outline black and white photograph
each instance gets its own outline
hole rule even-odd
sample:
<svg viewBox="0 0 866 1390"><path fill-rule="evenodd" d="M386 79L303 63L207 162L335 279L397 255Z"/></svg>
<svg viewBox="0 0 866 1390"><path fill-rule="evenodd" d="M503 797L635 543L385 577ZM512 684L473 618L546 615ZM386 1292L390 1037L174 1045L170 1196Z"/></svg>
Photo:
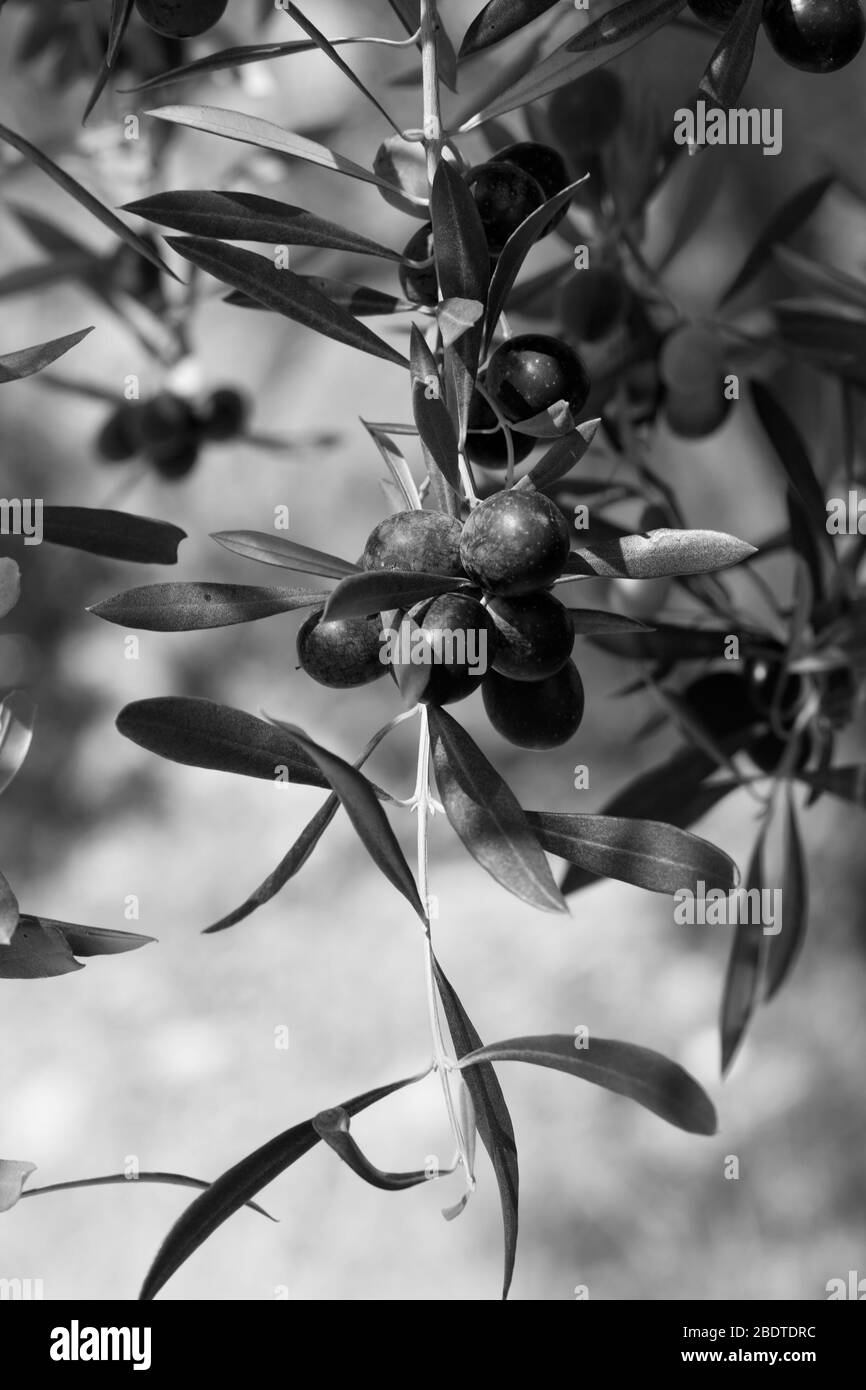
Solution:
<svg viewBox="0 0 866 1390"><path fill-rule="evenodd" d="M732 1362L832 1368L853 1329L836 1303L866 1301L866 78L865 0L0 0L0 1306L21 1364L54 1376L179 1370L177 1339L200 1327L216 1372L297 1326L284 1302L572 1302L574 1334L623 1351L609 1371ZM221 1303L246 1309L221 1330Z"/></svg>

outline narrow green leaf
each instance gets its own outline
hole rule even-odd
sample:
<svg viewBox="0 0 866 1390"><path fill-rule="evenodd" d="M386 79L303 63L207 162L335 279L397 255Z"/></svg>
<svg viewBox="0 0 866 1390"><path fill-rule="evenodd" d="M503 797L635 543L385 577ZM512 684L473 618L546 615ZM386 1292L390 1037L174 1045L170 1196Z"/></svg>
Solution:
<svg viewBox="0 0 866 1390"><path fill-rule="evenodd" d="M360 573L343 578L331 594L325 607L325 619L330 620L341 618L370 616L393 609L407 609L426 598L445 593L458 592L471 586L465 578L409 571L381 570Z"/></svg>
<svg viewBox="0 0 866 1390"><path fill-rule="evenodd" d="M431 192L430 209L438 278L443 299L468 299L486 303L490 279L490 260L486 236L474 197L459 172L443 159L438 167ZM480 321L460 336L445 352L445 376L458 424L459 440L464 438L483 339L483 325Z"/></svg>
<svg viewBox="0 0 866 1390"><path fill-rule="evenodd" d="M0 357L0 384L17 381L38 373L75 347L94 330L92 326L75 333L4 355Z"/></svg>
<svg viewBox="0 0 866 1390"><path fill-rule="evenodd" d="M179 543L186 538L186 533L172 524L128 513L88 508L45 505L43 512L43 535L44 541L105 557L141 563L169 565L176 563Z"/></svg>
<svg viewBox="0 0 866 1390"><path fill-rule="evenodd" d="M509 37L554 7L559 0L489 0L469 26L459 49L458 58L464 60L481 52Z"/></svg>
<svg viewBox="0 0 866 1390"><path fill-rule="evenodd" d="M317 143L265 120L239 112L198 105L175 105L150 110L147 115L232 140L270 150L303 160L345 175L386 189L391 192L400 192L394 186L358 164Z"/></svg>
<svg viewBox="0 0 866 1390"><path fill-rule="evenodd" d="M328 592L218 584L202 581L143 586L121 593L90 607L88 611L106 621L129 628L152 631L177 632L216 628L255 621L266 617L324 604L328 597Z"/></svg>
<svg viewBox="0 0 866 1390"><path fill-rule="evenodd" d="M482 1063L466 1069L464 1079L473 1104L478 1133L493 1165L499 1191L503 1220L504 1242L504 1271L502 1299L507 1299L513 1275L518 1235L519 1170L517 1149L513 1126L501 1087L492 1065ZM440 965L434 956L434 977L456 1055L459 1060L483 1047L483 1043Z"/></svg>
<svg viewBox="0 0 866 1390"><path fill-rule="evenodd" d="M204 237L333 249L397 261L401 258L400 253L299 207L255 194L241 191L172 190L149 196L125 205L123 210L152 222L181 232Z"/></svg>
<svg viewBox="0 0 866 1390"><path fill-rule="evenodd" d="M449 821L468 851L493 878L515 896L544 911L568 911L532 826L510 789L464 729L441 708L430 706L429 718L436 783Z"/></svg>
<svg viewBox="0 0 866 1390"><path fill-rule="evenodd" d="M516 490L527 490L532 488L543 490L567 475L583 457L593 442L600 423L600 418L595 418L577 426L573 432L555 441L538 462L516 485Z"/></svg>
<svg viewBox="0 0 866 1390"><path fill-rule="evenodd" d="M417 326L413 323L411 331L411 348L410 352L413 414L422 444L447 484L455 490L459 490L458 442L454 424L445 403L443 387L435 359Z"/></svg>
<svg viewBox="0 0 866 1390"><path fill-rule="evenodd" d="M489 348L498 323L514 284L530 250L547 231L554 216L571 201L576 191L589 176L585 175L563 189L530 214L510 236L497 261L488 291L485 350Z"/></svg>
<svg viewBox="0 0 866 1390"><path fill-rule="evenodd" d="M185 1175L167 1172L146 1171L137 1173L133 1178L124 1173L103 1175L85 1179L75 1179L28 1189L21 1192L20 1199L60 1192L107 1186L120 1186L135 1187L139 1184L179 1186L205 1191L209 1189L210 1183ZM255 1202L247 1202L246 1206L275 1223L276 1219Z"/></svg>
<svg viewBox="0 0 866 1390"><path fill-rule="evenodd" d="M402 850L373 787L363 774L346 761L310 739L300 728L279 721L278 726L297 741L305 753L321 770L327 782L339 797L353 826L373 861L395 888L407 899L423 922L427 920L417 887Z"/></svg>
<svg viewBox="0 0 866 1390"><path fill-rule="evenodd" d="M736 107L752 66L765 0L743 0L713 53L699 84L699 91L710 106L727 110Z"/></svg>
<svg viewBox="0 0 866 1390"><path fill-rule="evenodd" d="M310 40L297 40L281 43L264 43L229 47L172 68L129 87L118 89L121 94L137 94L153 90L159 90L173 83L194 77L287 56L314 51L316 45Z"/></svg>
<svg viewBox="0 0 866 1390"><path fill-rule="evenodd" d="M654 578L669 575L688 575L709 573L735 565L757 553L756 547L724 533L702 530L687 530L657 529L642 535L634 535L573 549L565 573L574 576L599 576L634 578Z"/></svg>
<svg viewBox="0 0 866 1390"><path fill-rule="evenodd" d="M4 125L0 125L0 139L13 147L25 158L43 172L114 234L158 268L176 280L176 276L149 243L124 223L76 180L57 165L48 155L21 136Z"/></svg>
<svg viewBox="0 0 866 1390"><path fill-rule="evenodd" d="M402 135L401 127L395 122L388 111L341 57L334 46L328 40L291 0L280 0L279 8L295 21L311 39L315 44L367 99L392 127L398 135Z"/></svg>
<svg viewBox="0 0 866 1390"><path fill-rule="evenodd" d="M655 1051L619 1041L590 1037L586 1048L579 1048L577 1039L570 1035L549 1035L511 1039L483 1047L460 1060L461 1070L481 1062L520 1061L560 1070L629 1098L686 1132L709 1136L715 1133L717 1123L714 1107L703 1089L684 1069Z"/></svg>
<svg viewBox="0 0 866 1390"><path fill-rule="evenodd" d="M737 921L726 976L721 1007L720 1029L721 1035L721 1069L723 1075L727 1072L742 1041L759 999L766 952L766 941L760 921ZM764 821L753 849L745 881L746 890L761 893L765 886L764 867L764 852L768 823Z"/></svg>
<svg viewBox="0 0 866 1390"><path fill-rule="evenodd" d="M352 315L314 288L308 280L287 269L278 269L272 260L241 248L199 237L174 238L165 239L178 253L200 269L256 300L269 309L343 344L401 366L409 367L404 357Z"/></svg>
<svg viewBox="0 0 866 1390"><path fill-rule="evenodd" d="M128 704L117 718L117 728L121 734L149 752L183 765L222 771L274 781L287 770L289 780L300 784L327 788L330 784L317 763L297 741L282 729L245 712L200 698L167 696L145 699Z"/></svg>
<svg viewBox="0 0 866 1390"><path fill-rule="evenodd" d="M685 889L695 892L701 880L714 888L731 889L737 882L737 869L731 858L709 842L682 829L652 820L609 816L560 813L528 812L527 817L545 850L592 874L613 878L656 892L672 894Z"/></svg>
<svg viewBox="0 0 866 1390"><path fill-rule="evenodd" d="M806 861L794 803L789 784L787 791L781 894L782 912L781 922L774 923L782 929L767 936L764 987L764 999L770 1001L789 975L803 947L808 921L808 879Z"/></svg>
<svg viewBox="0 0 866 1390"><path fill-rule="evenodd" d="M751 283L764 267L769 259L776 244L787 239L800 229L816 209L834 181L834 175L825 175L811 182L785 202L767 223L745 260L719 301L720 309Z"/></svg>
<svg viewBox="0 0 866 1390"><path fill-rule="evenodd" d="M139 1297L143 1301L152 1300L168 1280L222 1224L278 1176L313 1148L320 1140L310 1119L285 1131L250 1154L224 1173L184 1211L163 1242L147 1275ZM352 1117L398 1090L419 1081L421 1076L413 1076L376 1089L343 1103L343 1107Z"/></svg>
<svg viewBox="0 0 866 1390"><path fill-rule="evenodd" d="M213 533L212 538L228 550L258 562L305 573L316 574L326 577L341 579L346 576L361 573L358 566L333 555L304 546L276 535L251 531Z"/></svg>

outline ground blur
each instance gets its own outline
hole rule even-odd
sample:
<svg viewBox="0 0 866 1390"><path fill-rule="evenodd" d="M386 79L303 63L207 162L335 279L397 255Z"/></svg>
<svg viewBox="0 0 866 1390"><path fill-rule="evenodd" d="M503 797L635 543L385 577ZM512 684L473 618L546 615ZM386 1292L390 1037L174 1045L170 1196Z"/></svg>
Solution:
<svg viewBox="0 0 866 1390"><path fill-rule="evenodd" d="M199 930L236 905L272 869L322 796L157 761L119 736L112 721L125 701L168 693L197 695L290 719L350 757L398 707L388 680L359 692L324 692L295 670L294 617L185 637L142 633L138 662L124 659L124 631L87 616L84 606L134 584L172 578L269 582L258 567L222 552L207 536L223 528L267 528L274 505L289 505L295 539L354 558L382 511L379 459L357 420L407 417L402 373L273 317L230 309L213 296L196 320L195 340L205 380L242 382L254 395L256 427L302 441L286 452L213 446L191 479L176 487L145 477L123 505L179 523L189 534L176 572L144 571L46 548L25 553L25 599L0 641L4 686L28 685L41 706L37 739L26 767L1 803L3 866L27 911L154 935L160 943L54 981L2 983L0 1154L37 1163L34 1184L121 1170L127 1162L211 1178L281 1129L363 1090L418 1070L429 1056L419 927L338 815L311 863L276 901L231 932L204 938ZM578 1027L656 1047L686 1065L710 1091L721 1113L718 1138L690 1138L623 1100L540 1068L501 1067L521 1154L521 1230L514 1298L568 1300L584 1284L593 1299L817 1299L830 1279L862 1267L864 1113L861 1058L866 1047L862 820L828 800L807 816L813 908L809 941L788 988L758 1020L728 1082L719 1084L716 1018L730 931L674 927L669 900L608 882L573 898L571 918L537 914L501 892L437 821L431 851L438 956L485 1040ZM266 1191L262 1200L281 1225L239 1213L170 1281L163 1298L230 1299L486 1299L498 1295L501 1237L493 1173L481 1156L478 1191L461 1219L447 1224L438 1213L460 1193L455 1179L396 1195L366 1187L321 1146ZM3 1218L0 1276L43 1278L46 1297L133 1298L160 1240L189 1198L185 1191L152 1187L66 1193L24 1202ZM477 697L456 711L528 806L593 811L636 770L659 759L665 743L632 741L649 710L645 697L613 698L630 672L586 647L578 657L588 690L587 717L572 744L555 754L521 755L491 732ZM679 294L698 305L736 264L752 222L824 159L851 156L841 134L866 111L854 74L826 83L784 70L765 44L751 83L786 109L786 158L753 161L748 221L722 211L673 273ZM5 492L100 506L120 480L93 455L101 407L32 381L4 389L0 427ZM780 508L767 463L741 414L708 443L688 449L661 432L655 464L680 488L690 522L760 538ZM238 160L250 187L268 172L271 192L398 245L412 229L369 188L305 166L250 163L250 151L193 133L180 139L159 187L231 187L227 164ZM367 164L382 133L352 89L319 57L260 68L241 88L215 81L194 99L244 108L299 130L334 128L339 149ZM97 332L56 373L109 385L137 371L148 389L160 381L117 322L77 287L2 301L3 352L94 322ZM428 1079L362 1116L352 1130L379 1167L398 1170L450 1159L438 1087ZM83 99L32 103L31 76L2 74L3 119L37 137L63 140ZM98 245L102 232L33 173L5 179L9 201L53 211ZM738 795L706 819L700 830L743 862L754 830L754 804ZM840 206L818 229L831 259L863 268L864 231ZM378 780L407 795L412 778L411 732L401 732L371 766ZM316 20L329 34L373 29L384 7L318 2ZM708 41L684 36L682 62L660 64L666 100L679 104L674 72L694 71ZM7 214L0 223L3 270L34 258ZM104 197L119 204L118 167L106 153ZM590 792L574 792L573 768L591 765ZM324 427L340 436L331 448L302 443ZM124 899L139 896L139 922L124 921ZM373 78L380 60L352 51ZM739 1158L739 1181L725 1179L730 1156ZM449 7L467 19L477 4Z"/></svg>

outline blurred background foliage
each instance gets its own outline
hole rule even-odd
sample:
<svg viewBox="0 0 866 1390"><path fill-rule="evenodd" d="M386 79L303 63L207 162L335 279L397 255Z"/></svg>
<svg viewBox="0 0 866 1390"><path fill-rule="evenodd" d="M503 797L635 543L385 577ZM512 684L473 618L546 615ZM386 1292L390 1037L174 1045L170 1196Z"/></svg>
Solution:
<svg viewBox="0 0 866 1390"><path fill-rule="evenodd" d="M280 1129L362 1090L413 1071L428 1057L421 944L405 906L376 873L341 814L308 867L273 904L222 936L199 935L268 873L316 807L321 794L168 765L121 739L112 722L124 702L157 694L193 694L286 718L350 757L398 707L391 684L327 693L295 671L296 616L181 637L141 633L139 660L125 659L123 631L90 618L85 606L131 585L171 577L266 582L254 567L220 550L207 535L225 527L267 529L275 505L290 506L292 538L354 558L382 512L379 459L357 419L408 419L407 383L398 370L271 316L228 308L210 285L191 325L196 366L205 384L239 383L253 396L256 429L298 441L283 451L215 444L182 484L98 463L92 446L106 407L34 379L3 391L0 436L4 493L95 507L112 503L178 523L189 532L175 573L147 571L52 548L10 548L23 567L23 599L0 635L0 687L27 686L40 703L37 737L27 765L0 806L4 866L26 911L155 935L160 943L124 960L96 961L71 979L2 983L0 1153L37 1162L41 1183L121 1169L127 1159L210 1178ZM571 919L538 915L495 888L437 820L432 845L432 892L439 894L438 953L484 1040L578 1027L660 1048L694 1072L719 1104L719 1137L697 1141L616 1098L535 1068L500 1068L522 1155L521 1239L513 1297L566 1300L584 1283L593 1299L820 1299L827 1280L862 1267L864 1107L861 1060L866 1046L863 821L828 798L807 816L813 907L807 948L785 993L760 1016L726 1086L719 1086L716 1020L730 929L674 927L670 900L606 882L574 898ZM122 140L122 117L168 100L238 107L325 141L368 166L385 131L361 98L320 55L288 58L143 99L107 94L81 131L87 77L60 90L49 54L25 66L15 50L22 8L9 3L0 18L0 119L39 142L114 207L156 188L247 187L303 206L399 247L416 226L384 203L372 186L184 131L154 158L154 123L143 119L141 142ZM501 1239L495 1183L483 1159L479 1192L455 1224L438 1216L451 1194L438 1184L395 1196L363 1187L321 1146L264 1194L280 1228L241 1212L172 1281L165 1297L269 1299L283 1285L292 1299L477 1299L497 1296ZM825 82L787 69L763 43L746 93L752 103L784 108L784 155L715 150L725 188L701 234L672 265L669 283L687 308L709 308L771 210L792 190L829 167L862 185L863 64ZM3 1219L0 1276L43 1277L46 1297L130 1298L187 1194L156 1188L68 1193L23 1203ZM571 746L540 757L517 753L488 728L477 696L458 713L528 806L595 811L631 774L659 760L665 739L634 740L651 709L649 695L615 696L629 670L586 644L575 653L587 687L587 716ZM743 406L713 438L694 446L658 430L652 465L676 487L689 522L759 539L783 516L782 493ZM163 371L110 311L78 285L0 298L2 351L93 323L97 331L52 374L118 390L136 372L146 393L163 385ZM451 1157L434 1079L365 1114L352 1131L381 1168L413 1168ZM38 173L0 159L0 266L3 274L38 258L13 209L39 209L108 253L111 239ZM616 64L667 117L690 96L713 38L668 28ZM843 190L824 203L804 239L825 261L863 275L866 265L864 210ZM787 393L807 434L832 453L832 392L816 375L790 374ZM386 4L317 0L315 21L327 34L398 31ZM743 862L755 807L740 793L704 820L699 830ZM370 765L376 779L408 795L412 734L400 730ZM407 55L355 47L350 58L376 90L413 66ZM391 86L388 100L408 125L419 123L417 86ZM669 236L674 196L654 204L648 250ZM338 255L297 251L294 268L344 274ZM479 5L452 0L441 8L457 37ZM294 25L272 14L267 37L294 38ZM572 788L577 763L590 765L590 791ZM393 290L388 271L371 266L363 278ZM340 436L331 448L304 442L324 429ZM603 581L590 582L585 601L603 607ZM724 1179L726 1155L739 1157L740 1180ZM137 922L123 916L129 894L141 902ZM224 38L251 36L233 15ZM274 1046L280 1026L289 1027L289 1049Z"/></svg>

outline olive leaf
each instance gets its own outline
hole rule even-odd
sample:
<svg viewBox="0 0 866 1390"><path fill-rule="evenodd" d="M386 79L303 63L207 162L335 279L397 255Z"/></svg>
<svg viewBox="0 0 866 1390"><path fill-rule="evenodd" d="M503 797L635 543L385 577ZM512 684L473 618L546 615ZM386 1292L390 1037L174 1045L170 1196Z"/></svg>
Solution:
<svg viewBox="0 0 866 1390"><path fill-rule="evenodd" d="M786 240L801 228L816 209L835 180L833 175L825 175L811 182L788 199L769 220L736 274L719 300L719 308L723 307L752 282L768 262L777 243Z"/></svg>
<svg viewBox="0 0 866 1390"><path fill-rule="evenodd" d="M305 573L340 579L360 572L358 566L328 553L304 546L276 535L251 531L213 533L211 538L228 550L258 562Z"/></svg>
<svg viewBox="0 0 866 1390"><path fill-rule="evenodd" d="M768 933L766 940L766 958L764 976L764 998L768 1001L775 995L790 973L803 946L808 918L808 879L804 851L790 784L787 789L783 857L783 869L781 890L782 920L773 924L781 929L774 934Z"/></svg>
<svg viewBox="0 0 866 1390"><path fill-rule="evenodd" d="M0 384L17 381L38 373L75 347L94 330L92 326L77 332L33 346L0 356Z"/></svg>
<svg viewBox="0 0 866 1390"><path fill-rule="evenodd" d="M413 323L411 333L411 347L410 351L413 413L423 448L430 461L453 490L459 491L458 441L453 421L445 403L443 388L436 361L419 329Z"/></svg>
<svg viewBox="0 0 866 1390"><path fill-rule="evenodd" d="M431 192L430 207L438 279L443 299L468 299L485 303L490 282L490 260L486 236L475 200L465 181L449 162L442 160L436 172ZM483 324L479 321L461 335L445 352L445 374L456 410L459 439L463 441L483 340Z"/></svg>
<svg viewBox="0 0 866 1390"><path fill-rule="evenodd" d="M168 1280L216 1230L278 1176L316 1146L320 1137L309 1119L281 1133L227 1170L194 1201L174 1224L162 1244L147 1274L139 1297L141 1301L151 1301ZM352 1117L395 1092L424 1078L426 1072L372 1090L343 1103L341 1107Z"/></svg>
<svg viewBox="0 0 866 1390"><path fill-rule="evenodd" d="M18 1200L64 1191L79 1190L107 1186L119 1186L134 1187L139 1184L179 1186L204 1191L212 1185L206 1181L176 1173L152 1171L139 1171L133 1176L123 1173L102 1175L89 1178L68 1180L20 1191ZM275 1223L276 1219L255 1202L247 1202L246 1206ZM2 1172L4 1160L0 1160L0 1188L2 1188ZM30 1172L35 1171L35 1165L17 1165L28 1167ZM0 1211L9 1208L4 1208L0 1197Z"/></svg>
<svg viewBox="0 0 866 1390"><path fill-rule="evenodd" d="M315 759L286 731L245 712L201 698L168 696L144 699L125 706L117 718L117 728L122 735L151 753L183 765L234 773L273 782L286 771L290 782L325 788L331 786Z"/></svg>
<svg viewBox="0 0 866 1390"><path fill-rule="evenodd" d="M83 969L76 956L112 955L131 951L153 942L154 938L133 933L101 930L22 914L10 943L0 947L0 979L38 979L56 977Z"/></svg>
<svg viewBox="0 0 866 1390"><path fill-rule="evenodd" d="M202 237L168 237L167 241L180 255L202 270L256 300L265 307L342 344L401 366L408 367L406 359L365 325L314 287L309 280L287 269L278 269L273 261L254 252Z"/></svg>
<svg viewBox="0 0 866 1390"><path fill-rule="evenodd" d="M393 609L406 609L426 598L446 593L457 592L471 587L467 579L434 573L393 570L369 571L348 576L341 581L329 596L324 615L326 620L370 616Z"/></svg>
<svg viewBox="0 0 866 1390"><path fill-rule="evenodd" d="M459 1065L464 1071L480 1062L521 1061L562 1071L635 1101L663 1119L686 1132L709 1136L716 1132L717 1122L714 1107L703 1089L683 1068L653 1050L623 1042L590 1036L584 1048L573 1035L547 1035L515 1038L482 1047L462 1058Z"/></svg>
<svg viewBox="0 0 866 1390"><path fill-rule="evenodd" d="M261 43L228 47L182 64L139 82L130 87L117 89L122 94L141 93L162 88L175 82L202 75L287 56L313 51L318 46L311 40L295 40L281 43Z"/></svg>
<svg viewBox="0 0 866 1390"><path fill-rule="evenodd" d="M11 941L18 925L20 913L17 899L10 885L4 875L0 871L0 947L5 949Z"/></svg>
<svg viewBox="0 0 866 1390"><path fill-rule="evenodd" d="M256 621L266 617L324 604L328 597L328 592L220 584L202 581L144 586L123 592L90 607L87 611L108 622L141 630L165 632L197 631Z"/></svg>
<svg viewBox="0 0 866 1390"><path fill-rule="evenodd" d="M561 813L527 812L527 818L545 850L592 874L616 879L656 892L674 894L683 889L695 891L700 881L725 890L736 886L737 866L729 856L708 841L675 826L641 818Z"/></svg>
<svg viewBox="0 0 866 1390"><path fill-rule="evenodd" d="M568 576L600 576L634 578L654 578L670 575L690 575L708 573L735 565L757 553L756 547L724 533L702 530L675 530L662 528L651 531L644 535L628 535L616 540L600 541L591 545L573 549L566 566L566 577L556 583L568 582Z"/></svg>
<svg viewBox="0 0 866 1390"><path fill-rule="evenodd" d="M736 106L751 69L762 18L764 0L745 0L740 5L710 59L699 85L700 92L709 105L726 111Z"/></svg>
<svg viewBox="0 0 866 1390"><path fill-rule="evenodd" d="M471 23L462 41L458 54L460 61L469 58L502 41L554 7L559 0L488 0L488 2Z"/></svg>
<svg viewBox="0 0 866 1390"><path fill-rule="evenodd" d="M495 1069L489 1064L482 1063L466 1069L464 1079L472 1101L478 1133L494 1168L502 1208L504 1243L504 1269L502 1299L507 1299L513 1275L518 1235L519 1174L518 1157L513 1125ZM483 1047L482 1041L435 956L433 964L435 982L457 1059L461 1059Z"/></svg>
<svg viewBox="0 0 866 1390"><path fill-rule="evenodd" d="M400 253L362 235L320 217L303 208L244 191L178 190L148 196L125 205L123 210L157 224L185 233L204 237L333 249L397 261L401 260Z"/></svg>
<svg viewBox="0 0 866 1390"><path fill-rule="evenodd" d="M43 541L109 558L151 564L171 565L176 563L179 543L186 538L186 533L172 524L123 512L78 507L46 505L43 510Z"/></svg>
<svg viewBox="0 0 866 1390"><path fill-rule="evenodd" d="M0 793L4 792L11 783L23 764L31 744L37 709L33 699L26 691L17 690L9 693L0 704Z"/></svg>
<svg viewBox="0 0 866 1390"><path fill-rule="evenodd" d="M766 939L760 920L748 920L754 915L747 912L745 921L737 921L727 970L722 999L720 1024L721 1042L721 1069L723 1075L727 1072L742 1041L751 1018L759 1001L766 949ZM764 820L753 849L745 881L746 892L756 891L760 894L764 888L764 851L769 822Z"/></svg>
<svg viewBox="0 0 866 1390"><path fill-rule="evenodd" d="M15 561L7 557L0 557L0 619L4 619L15 606L20 595L20 571Z"/></svg>
<svg viewBox="0 0 866 1390"><path fill-rule="evenodd" d="M504 781L464 729L441 708L432 705L428 711L436 782L449 821L466 848L481 866L506 889L524 901L545 911L567 912L567 907L558 888L531 822Z"/></svg>
<svg viewBox="0 0 866 1390"><path fill-rule="evenodd" d="M277 721L277 726L291 737L320 769L326 780L340 799L354 828L373 861L392 885L407 899L422 921L426 921L426 912L419 896L417 886L389 821L379 802L375 789L360 771L335 754L315 742L296 726Z"/></svg>
<svg viewBox="0 0 866 1390"><path fill-rule="evenodd" d="M0 1213L7 1211L14 1207L20 1199L24 1184L29 1176L36 1171L36 1165L32 1163L6 1159L0 1159Z"/></svg>

